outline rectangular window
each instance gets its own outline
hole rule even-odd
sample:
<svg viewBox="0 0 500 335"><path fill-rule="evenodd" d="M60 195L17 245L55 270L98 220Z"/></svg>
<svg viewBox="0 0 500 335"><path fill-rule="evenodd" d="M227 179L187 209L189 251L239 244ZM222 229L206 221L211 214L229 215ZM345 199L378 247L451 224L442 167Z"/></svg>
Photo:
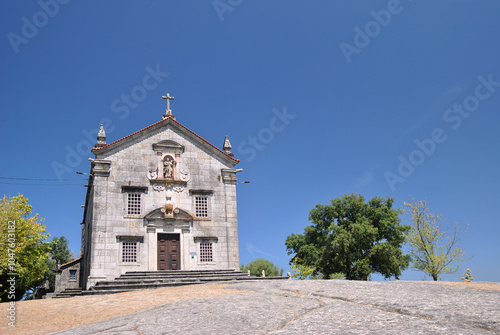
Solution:
<svg viewBox="0 0 500 335"><path fill-rule="evenodd" d="M205 242L201 242L200 245L200 262L212 262L213 260L212 247L212 243Z"/></svg>
<svg viewBox="0 0 500 335"><path fill-rule="evenodd" d="M122 242L122 262L137 262L137 242Z"/></svg>
<svg viewBox="0 0 500 335"><path fill-rule="evenodd" d="M127 214L130 215L140 215L141 213L141 194L139 193L128 193L127 210Z"/></svg>
<svg viewBox="0 0 500 335"><path fill-rule="evenodd" d="M77 270L70 270L70 280L76 280L76 276Z"/></svg>
<svg viewBox="0 0 500 335"><path fill-rule="evenodd" d="M199 196L195 196L195 213L196 217L199 217L204 218L208 217L208 197Z"/></svg>

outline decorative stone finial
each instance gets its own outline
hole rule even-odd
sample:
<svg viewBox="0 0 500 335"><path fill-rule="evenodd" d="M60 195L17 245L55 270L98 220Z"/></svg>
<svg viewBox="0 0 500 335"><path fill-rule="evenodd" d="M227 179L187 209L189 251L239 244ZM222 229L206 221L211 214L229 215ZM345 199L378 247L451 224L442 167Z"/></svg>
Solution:
<svg viewBox="0 0 500 335"><path fill-rule="evenodd" d="M174 97L170 96L168 92L166 96L162 96L162 99L166 99L167 101L167 107L165 111L165 113L162 118L163 119L167 119L165 118L171 117L175 119L173 113L172 115L172 111L170 108L170 100L174 100Z"/></svg>
<svg viewBox="0 0 500 335"><path fill-rule="evenodd" d="M98 148L102 147L106 145L106 135L104 129L103 124L101 124L100 127L97 137L97 141L94 146L94 147Z"/></svg>
<svg viewBox="0 0 500 335"><path fill-rule="evenodd" d="M226 134L223 146L223 150L226 151L224 152L230 156L234 156L234 154L230 151L232 147L229 140L227 135Z"/></svg>

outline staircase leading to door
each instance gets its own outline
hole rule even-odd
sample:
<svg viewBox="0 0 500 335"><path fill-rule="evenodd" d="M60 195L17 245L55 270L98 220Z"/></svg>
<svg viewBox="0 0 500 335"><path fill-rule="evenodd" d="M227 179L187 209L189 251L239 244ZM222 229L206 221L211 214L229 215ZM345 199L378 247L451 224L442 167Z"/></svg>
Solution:
<svg viewBox="0 0 500 335"><path fill-rule="evenodd" d="M227 270L206 270L184 271L180 270L148 271L135 271L127 272L114 280L98 282L90 290L75 292L68 292L64 291L59 293L54 296L56 298L68 297L76 295L86 295L109 294L123 292L174 286L190 285L206 283L248 280L259 280L266 279L271 280L288 279L289 277L263 277L250 276L246 273L229 269Z"/></svg>

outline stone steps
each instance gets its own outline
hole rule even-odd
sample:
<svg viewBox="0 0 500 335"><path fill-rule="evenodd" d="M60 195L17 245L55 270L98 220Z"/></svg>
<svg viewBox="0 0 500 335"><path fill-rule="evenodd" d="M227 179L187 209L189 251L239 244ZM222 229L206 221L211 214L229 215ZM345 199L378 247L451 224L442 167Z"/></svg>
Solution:
<svg viewBox="0 0 500 335"><path fill-rule="evenodd" d="M86 295L109 294L129 291L133 291L186 285L193 285L207 283L249 280L276 279L288 279L288 277L267 277L263 278L254 276L250 276L246 273L229 269L223 269L219 270L204 270L184 271L180 270L176 271L172 270L160 271L130 271L110 281L105 281L97 282L96 285L85 291L79 290L66 290L53 296L57 298L68 297L78 295Z"/></svg>
<svg viewBox="0 0 500 335"><path fill-rule="evenodd" d="M133 274L127 273L115 279L117 281L141 280L158 279L170 279L189 278L193 279L210 278L219 278L223 279L227 277L231 279L237 277L248 277L248 273L237 273L234 272L230 273L206 273L200 274L196 273L192 274L179 274L167 273L163 274L159 273L154 273L146 274L148 273Z"/></svg>
<svg viewBox="0 0 500 335"><path fill-rule="evenodd" d="M148 274L146 275L155 274L172 274L181 276L188 275L201 274L220 273L224 273L239 274L244 273L238 270L228 269L219 269L215 270L169 270L147 271L128 271L123 275L129 275ZM247 275L246 273L243 274Z"/></svg>
<svg viewBox="0 0 500 335"><path fill-rule="evenodd" d="M83 290L81 289L70 289L68 288L63 291L55 294L53 297L54 298L63 298L77 296L82 296L83 294Z"/></svg>
<svg viewBox="0 0 500 335"><path fill-rule="evenodd" d="M130 291L134 291L167 287L171 287L180 286L201 284L203 282L197 281L193 281L185 280L183 281L176 281L153 283L138 283L122 285L118 284L113 285L113 284L94 286L89 291L84 291L83 295L93 295L110 294Z"/></svg>
<svg viewBox="0 0 500 335"><path fill-rule="evenodd" d="M228 270L200 270L198 271L138 271L128 272L111 281L101 281L83 294L88 294L89 291L110 292L157 288L162 287L199 284L206 282L217 282L244 279L255 279L258 277L250 276L246 273L240 271Z"/></svg>

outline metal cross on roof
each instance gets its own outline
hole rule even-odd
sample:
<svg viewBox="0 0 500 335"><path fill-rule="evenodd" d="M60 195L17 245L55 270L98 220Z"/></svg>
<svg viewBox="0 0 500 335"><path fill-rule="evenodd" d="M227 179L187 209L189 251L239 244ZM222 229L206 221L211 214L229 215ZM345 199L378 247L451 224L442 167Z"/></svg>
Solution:
<svg viewBox="0 0 500 335"><path fill-rule="evenodd" d="M165 116L170 115L172 115L170 107L170 100L174 100L174 97L170 96L168 92L166 96L162 96L162 99L166 99L167 101L167 108L165 114Z"/></svg>

